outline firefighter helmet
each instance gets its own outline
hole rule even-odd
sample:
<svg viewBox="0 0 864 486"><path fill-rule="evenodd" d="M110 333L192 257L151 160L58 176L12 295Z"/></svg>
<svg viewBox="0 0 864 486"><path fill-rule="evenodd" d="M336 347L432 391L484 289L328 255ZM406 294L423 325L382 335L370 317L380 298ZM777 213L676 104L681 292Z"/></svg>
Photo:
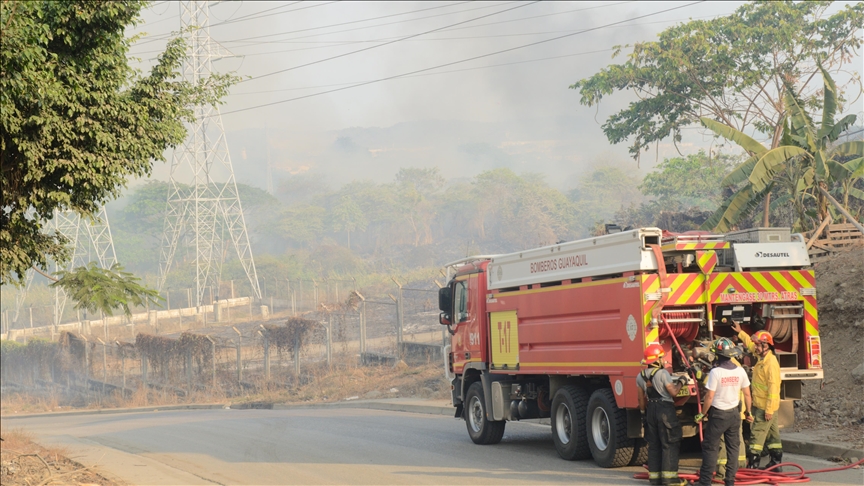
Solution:
<svg viewBox="0 0 864 486"><path fill-rule="evenodd" d="M723 356L727 358L731 358L735 356L736 352L735 345L729 338L721 337L714 342L711 349L712 353L716 355Z"/></svg>
<svg viewBox="0 0 864 486"><path fill-rule="evenodd" d="M753 334L751 338L754 342L763 342L767 343L773 347L774 343L772 335L768 331L760 330Z"/></svg>
<svg viewBox="0 0 864 486"><path fill-rule="evenodd" d="M644 351L644 359L640 362L644 365L648 365L652 364L656 362L666 354L662 346L658 343L650 343Z"/></svg>

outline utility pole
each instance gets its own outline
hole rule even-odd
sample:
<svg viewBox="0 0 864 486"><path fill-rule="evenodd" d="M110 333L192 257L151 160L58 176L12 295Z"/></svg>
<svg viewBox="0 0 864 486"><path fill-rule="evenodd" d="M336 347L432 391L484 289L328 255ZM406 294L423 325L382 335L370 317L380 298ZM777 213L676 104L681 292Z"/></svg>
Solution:
<svg viewBox="0 0 864 486"><path fill-rule="evenodd" d="M220 112L218 107L207 104L193 107L195 119L188 128L188 139L175 150L171 161L170 184L160 257L159 289L163 288L179 245L188 248L195 258L196 271L195 306L201 305L207 287L219 283L225 251L229 243L233 246L250 283L253 298L260 299L261 295L258 279ZM200 0L185 0L180 3L181 25L190 50L182 70L184 79L193 84L206 80L213 72L212 63L215 59L233 56L211 39L209 31L209 2Z"/></svg>

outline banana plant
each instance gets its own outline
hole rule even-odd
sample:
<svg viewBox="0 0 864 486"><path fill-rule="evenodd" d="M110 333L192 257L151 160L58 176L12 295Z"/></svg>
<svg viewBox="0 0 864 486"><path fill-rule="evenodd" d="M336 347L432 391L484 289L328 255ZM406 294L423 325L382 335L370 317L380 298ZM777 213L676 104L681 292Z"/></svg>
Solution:
<svg viewBox="0 0 864 486"><path fill-rule="evenodd" d="M810 206L815 204L815 216L820 220L828 216L828 203L834 201L822 192L836 185L843 191L844 206L848 207L849 196L864 200L864 192L854 187L855 182L861 178L864 171L864 142L856 141L833 145L842 133L855 123L857 116L849 115L835 122L837 107L837 88L829 73L820 66L824 82L824 92L822 118L818 126L807 112L803 103L791 85L785 85L784 100L786 111L783 123L783 132L780 145L771 149L732 127L708 118L701 118L702 125L716 134L740 145L751 156L730 173L721 183L725 187L736 187L737 191L703 224L702 228L725 233L752 213L771 190L778 185L786 191L795 205L798 218L797 229L806 229L811 219L807 214ZM858 157L841 163L839 158ZM846 212L838 203L838 210Z"/></svg>

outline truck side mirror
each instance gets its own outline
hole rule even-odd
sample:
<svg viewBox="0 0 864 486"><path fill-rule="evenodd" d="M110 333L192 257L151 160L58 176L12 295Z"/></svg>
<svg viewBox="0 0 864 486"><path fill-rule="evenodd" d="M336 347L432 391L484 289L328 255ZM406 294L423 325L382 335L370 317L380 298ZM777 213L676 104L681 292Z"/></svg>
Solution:
<svg viewBox="0 0 864 486"><path fill-rule="evenodd" d="M439 315L439 323L442 325L446 325L448 326L452 324L451 319L449 314L445 312L441 312Z"/></svg>
<svg viewBox="0 0 864 486"><path fill-rule="evenodd" d="M452 310L452 290L450 286L439 288L439 310L445 313L449 314Z"/></svg>

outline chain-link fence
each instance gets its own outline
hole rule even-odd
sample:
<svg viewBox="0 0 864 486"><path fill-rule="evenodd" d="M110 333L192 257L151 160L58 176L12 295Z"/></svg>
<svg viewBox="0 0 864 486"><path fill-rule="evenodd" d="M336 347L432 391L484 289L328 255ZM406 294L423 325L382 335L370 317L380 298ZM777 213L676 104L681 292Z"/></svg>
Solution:
<svg viewBox="0 0 864 486"><path fill-rule="evenodd" d="M248 298L220 299L207 306L166 309L145 314L146 318L121 316L115 318L12 330L2 345L2 386L10 390L52 387L133 398L159 393L185 398L200 392L232 397L255 390L302 385L317 373L331 368L336 363L395 364L399 361L441 359L441 346L447 334L437 318L435 282L401 285L395 280L391 288L357 291L352 280L297 281L262 286L263 299L256 301Z"/></svg>

